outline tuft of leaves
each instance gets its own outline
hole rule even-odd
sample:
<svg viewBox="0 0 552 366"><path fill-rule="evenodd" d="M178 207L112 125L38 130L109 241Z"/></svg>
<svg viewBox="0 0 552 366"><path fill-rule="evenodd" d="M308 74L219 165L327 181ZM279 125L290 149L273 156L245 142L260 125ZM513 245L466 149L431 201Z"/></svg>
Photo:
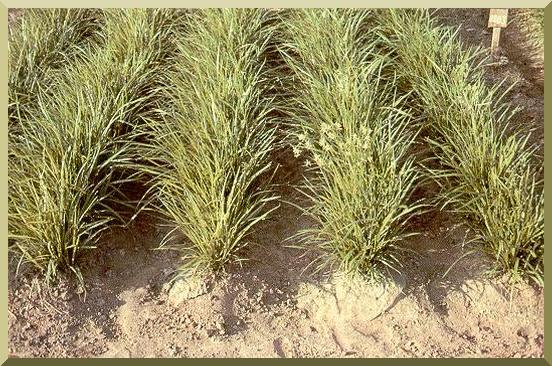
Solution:
<svg viewBox="0 0 552 366"><path fill-rule="evenodd" d="M62 69L68 64L85 55L87 51L94 43L98 42L103 20L101 10L93 9L27 9L24 16L20 17L13 26L9 27L8 52L8 67L9 71L8 86L9 103L8 112L8 119L11 127L14 122L27 116L32 108L36 106L38 93L48 91L55 80L51 78L52 71Z"/></svg>
<svg viewBox="0 0 552 366"><path fill-rule="evenodd" d="M377 19L387 50L394 55L395 69L425 115L426 126L430 132L429 142L433 148L441 168L430 170L430 174L442 187L442 204L468 217L476 239L483 244L483 248L495 259L496 270L509 273L516 279L525 274L543 286L544 226L544 193L539 175L539 167L533 166L532 157L535 150L528 142L529 136L522 136L523 130L507 134L510 117L517 111L502 101L508 90L500 84L490 88L485 84L482 73L483 58L480 50L474 48L464 49L452 29L436 25L426 10L392 10L380 12Z"/></svg>
<svg viewBox="0 0 552 366"><path fill-rule="evenodd" d="M512 9L512 14L510 22L512 29L518 30L523 47L534 68L544 68L544 9L534 8L532 9ZM544 82L544 76L540 74L539 78L541 82ZM543 70L539 72L543 74Z"/></svg>
<svg viewBox="0 0 552 366"><path fill-rule="evenodd" d="M176 70L170 74L170 88L165 88L169 107L163 121L151 120L148 126L150 137L140 147L147 162L142 169L152 175L151 192L155 209L177 225L162 242L161 248L173 247L183 252L183 263L180 269L180 275L191 275L206 271L216 272L223 270L226 264L244 260L241 250L250 243L249 235L259 222L266 219L274 207L269 208L267 204L277 198L270 188L269 179L271 168L269 156L273 148L275 130L271 115L273 108L268 77L269 69L266 64L266 52L273 33L271 11L258 9L211 9L199 11L190 17L188 31L178 41L179 53L175 56ZM177 233L183 234L188 241L173 241Z"/></svg>
<svg viewBox="0 0 552 366"><path fill-rule="evenodd" d="M126 202L119 188L122 183L130 179L127 173L132 163L131 132L150 114L149 110L158 96L158 79L167 69L168 50L174 49L172 42L179 15L170 10L125 9L106 11L104 45L92 48L80 62L70 65L56 77L56 83L49 94L38 98L37 107L29 117L20 121L20 131L13 136L9 149L9 238L15 244L11 247L21 256L21 260L32 264L44 272L47 280L54 279L59 270L70 270L83 285L78 263L79 255L85 250L95 247L101 234L121 217L112 204Z"/></svg>
<svg viewBox="0 0 552 366"><path fill-rule="evenodd" d="M293 148L298 158L303 154L310 169L301 190L312 204L304 211L318 223L315 228L303 230L296 237L300 246L309 249L322 250L317 262L317 269L336 266L345 273L362 275L372 279L380 278L387 270L396 270L400 263L398 256L401 240L414 233L405 232L405 222L421 208L420 203L410 203L410 195L418 177L414 162L407 154L417 133L411 129L411 117L402 97L398 95L394 76L388 72L388 59L378 53L378 46L373 31L367 26L372 12L361 10L291 10L282 16L282 54L292 72L288 85L293 95L282 108L290 118Z"/></svg>

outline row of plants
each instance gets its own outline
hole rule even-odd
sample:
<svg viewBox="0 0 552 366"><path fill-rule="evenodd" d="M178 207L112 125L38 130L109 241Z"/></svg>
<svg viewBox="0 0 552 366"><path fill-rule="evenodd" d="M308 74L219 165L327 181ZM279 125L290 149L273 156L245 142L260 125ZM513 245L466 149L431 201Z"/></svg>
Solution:
<svg viewBox="0 0 552 366"><path fill-rule="evenodd" d="M294 237L294 243L319 253L316 266L377 278L399 267L403 239L414 234L407 220L423 212L423 205L411 197L424 175L441 185L442 206L465 215L475 234L474 239L495 258L496 268L516 276L527 275L543 285L544 194L526 134L508 132L508 122L515 111L502 101L504 86L489 87L483 82L481 51L464 48L451 29L435 25L427 10L326 10L209 9L190 12L171 9L102 10L45 10L25 14L10 38L10 123L9 140L9 247L52 280L60 270L70 270L83 284L78 261L83 251L99 246L102 233L117 223L126 223L120 208L153 210L175 227L159 245L183 251L182 275L222 271L228 263L244 260L244 250L259 222L270 217L279 200L270 179L276 171L271 158L282 130L296 155L307 165L302 191L310 203L304 210L317 224ZM436 162L418 165L415 151L423 130ZM138 206L125 194L126 183L141 183L148 187Z"/></svg>
<svg viewBox="0 0 552 366"><path fill-rule="evenodd" d="M178 53L175 57L175 70L168 73L163 119L149 119L144 132L148 137L138 148L142 156L146 157L141 171L150 172L148 199L153 203L153 208L175 226L163 240L161 246L183 251L183 264L179 271L182 276L208 271L218 272L227 264L241 261L240 250L249 244L252 231L257 223L266 219L276 206L268 204L278 198L270 185L271 162L269 158L275 143L275 126L273 122L274 98L268 91L272 86L267 75L271 72L266 61L268 47L273 38L272 12L268 10L209 9L196 12L189 18L187 24L189 31L177 40ZM184 246L179 238L183 233L189 244Z"/></svg>
<svg viewBox="0 0 552 366"><path fill-rule="evenodd" d="M509 273L514 279L527 275L543 286L544 228L544 198L543 181L539 179L541 167L532 159L536 148L530 145L528 131L509 125L516 110L502 100L509 90L501 84L491 87L487 86L483 77L485 61L482 49L464 48L453 29L436 25L427 10L408 11L404 10L382 11L375 19L388 53L392 55L395 69L399 75L406 92L412 93L414 102L423 113L424 127L429 131L428 142L440 167L429 170L429 174L441 185L441 204L466 217L475 234L472 240L482 243L483 249L494 258L496 271Z"/></svg>
<svg viewBox="0 0 552 366"><path fill-rule="evenodd" d="M172 43L182 15L170 10L155 10L131 9L102 12L103 28L100 41L49 78L53 83L45 94L33 89L36 107L18 121L18 128L9 134L9 237L13 242L12 248L21 254L21 260L32 264L45 273L46 279L55 278L59 269L70 270L83 283L77 260L81 252L96 246L102 233L122 218L115 206L119 203L126 204L125 194L119 189L126 179L134 151L131 137L136 126L151 115L151 107L160 95L157 91L158 75L163 73L170 56L167 50L174 49ZM35 58L31 64L42 70L43 58ZM28 77L37 77L32 83L43 84L42 76L37 73ZM50 59L54 59L58 49L53 46ZM42 22L43 18L30 18L29 21ZM26 42L24 37L13 42Z"/></svg>
<svg viewBox="0 0 552 366"><path fill-rule="evenodd" d="M411 128L412 119L404 97L398 94L395 74L389 70L389 58L379 53L377 36L369 25L371 11L311 9L288 12L282 15L282 54L292 72L287 83L293 95L282 106L290 117L293 148L297 155L303 154L310 168L302 190L311 202L305 213L317 221L315 226L298 233L299 242L305 247L320 251L317 269L327 268L337 264L339 271L375 278L389 270L397 270L402 239L415 233L405 231L406 221L422 207L409 199L419 175L409 151L415 142L416 130Z"/></svg>
<svg viewBox="0 0 552 366"><path fill-rule="evenodd" d="M528 52L529 57L533 64L532 67L544 68L544 9L533 8L531 9L515 9L510 23L522 32L522 43L524 50Z"/></svg>
<svg viewBox="0 0 552 366"><path fill-rule="evenodd" d="M67 62L85 55L86 49L99 40L99 32L102 27L101 15L96 9L29 9L15 27L9 27L8 58L9 75L8 82L8 118L10 129L17 120L28 116L30 110L36 106L36 99L39 92L44 92L48 89L48 85L54 82L52 75L54 71L63 69Z"/></svg>

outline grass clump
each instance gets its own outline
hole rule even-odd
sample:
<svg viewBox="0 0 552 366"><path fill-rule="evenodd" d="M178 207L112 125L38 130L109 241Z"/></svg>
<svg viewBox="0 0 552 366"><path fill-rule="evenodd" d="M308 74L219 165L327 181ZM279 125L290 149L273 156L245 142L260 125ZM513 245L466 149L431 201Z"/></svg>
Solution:
<svg viewBox="0 0 552 366"><path fill-rule="evenodd" d="M516 9L513 17L513 21L520 23L522 29L526 31L528 35L531 39L533 45L542 51L543 51L544 47L544 9L540 8L534 8L532 9Z"/></svg>
<svg viewBox="0 0 552 366"><path fill-rule="evenodd" d="M463 49L453 30L435 25L427 11L392 10L381 12L377 18L389 51L394 54L395 68L400 75L404 87L411 91L424 116L430 135L429 141L442 168L431 171L432 175L441 186L443 204L468 217L477 240L483 243L483 248L495 259L496 269L510 274L515 278L526 275L543 285L544 225L544 193L538 177L538 168L532 165L533 148L528 144L528 136L522 137L520 132L507 134L508 122L515 111L501 100L504 94L501 85L490 88L485 85L482 74L479 50L473 49Z"/></svg>
<svg viewBox="0 0 552 366"><path fill-rule="evenodd" d="M183 252L184 261L180 269L180 275L197 275L204 271L221 271L227 263L244 260L240 250L249 244L249 235L257 223L267 218L271 210L265 206L277 197L269 190L266 178L270 169L269 155L273 148L274 130L271 123L272 99L267 92L269 86L265 64L265 52L273 31L270 21L271 16L268 10L211 9L199 11L190 18L188 31L179 41L179 52L175 57L176 71L170 75L171 88L167 90L167 99L171 106L164 121L150 123L151 141L145 145L143 154L151 161L145 169L153 174L151 189L156 203L155 208L177 225L172 233L177 230L188 239L187 243L178 242L173 247ZM160 246L167 247L166 242L174 236L168 235Z"/></svg>
<svg viewBox="0 0 552 366"><path fill-rule="evenodd" d="M304 151L307 165L312 167L302 190L312 204L304 211L317 222L317 227L300 232L298 236L301 247L321 249L321 254L318 259L318 269L337 265L338 269L350 274L378 278L387 270L397 268L400 263L397 254L402 239L411 234L404 230L404 224L420 206L408 202L418 175L413 160L407 154L414 141L415 134L409 127L411 120L402 98L398 96L393 75L387 75L387 59L376 53L377 43L369 43L373 32L365 26L371 14L365 10L294 10L283 15L282 35L283 39L282 53L293 75L288 84L294 95L283 108L290 118L294 149L297 157Z"/></svg>
<svg viewBox="0 0 552 366"><path fill-rule="evenodd" d="M8 66L9 70L8 87L9 104L8 113L10 128L14 121L28 116L29 110L36 106L37 95L41 90L48 89L48 85L55 81L51 77L51 71L61 69L68 63L74 61L85 54L88 47L98 39L98 35L102 25L102 14L100 10L94 9L27 9L24 16L20 17L15 25L9 28L8 51Z"/></svg>
<svg viewBox="0 0 552 366"><path fill-rule="evenodd" d="M21 260L32 264L45 273L47 281L55 278L59 270L71 270L82 284L82 278L78 265L79 254L84 250L95 247L100 236L119 216L112 204L121 198L120 185L128 179L124 172L131 163L130 134L136 124L149 115L149 109L158 95L157 86L159 75L163 74L174 34L175 12L166 10L129 9L107 11L103 46L93 48L81 62L71 65L58 75L57 83L47 97L39 98L37 109L26 119L21 121L21 130L10 146L9 173L9 238L14 242L13 249L21 255Z"/></svg>
<svg viewBox="0 0 552 366"><path fill-rule="evenodd" d="M540 68L544 68L544 9L512 9L513 14L510 22L514 31L519 30L521 34L521 38L523 46L525 52L527 52L533 67ZM542 75L540 78L543 83L544 81Z"/></svg>

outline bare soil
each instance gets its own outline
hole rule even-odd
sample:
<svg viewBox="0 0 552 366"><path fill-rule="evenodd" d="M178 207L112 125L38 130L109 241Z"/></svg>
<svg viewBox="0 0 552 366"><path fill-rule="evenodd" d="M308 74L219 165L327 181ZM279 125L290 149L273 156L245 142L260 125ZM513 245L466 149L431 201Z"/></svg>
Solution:
<svg viewBox="0 0 552 366"><path fill-rule="evenodd" d="M271 220L266 220L252 237L255 244L248 249L250 261L229 268L228 273L215 281L206 282L207 292L185 301L176 301L169 282L179 264L179 253L154 250L167 230L153 217L141 215L128 228L114 228L103 239L100 247L83 258L87 290L85 295L77 295L69 278L49 289L29 271L14 277L15 262L10 263L9 292L9 351L11 357L543 357L544 339L544 298L542 289L523 284L510 289L502 280L486 276L487 262L481 253L466 254L461 245L469 234L460 220L445 212L433 212L419 222L424 232L404 244L411 251L405 260L402 275L395 278L387 288L360 286L345 291L325 274L313 275L303 271L312 258L297 249L286 247L285 238L313 224L296 208L283 203ZM488 68L487 76L491 84L504 77L521 80L508 97L512 102L525 108L515 120L516 125L535 129L533 140L544 150L544 129L542 68L526 58L518 36L507 28L503 33L501 63ZM439 10L436 15L446 24L460 26L460 37L468 45L489 45L491 33L486 27L488 10L448 10ZM303 172L300 163L284 152L277 160L283 165L278 178L282 185L280 193L285 200L302 203L289 185L298 182Z"/></svg>

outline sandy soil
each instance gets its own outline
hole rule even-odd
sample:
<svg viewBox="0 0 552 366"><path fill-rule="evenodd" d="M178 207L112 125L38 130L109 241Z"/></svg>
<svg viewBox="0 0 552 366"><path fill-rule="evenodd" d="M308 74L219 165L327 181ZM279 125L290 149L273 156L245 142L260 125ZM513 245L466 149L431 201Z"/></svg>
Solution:
<svg viewBox="0 0 552 366"><path fill-rule="evenodd" d="M249 262L228 269L228 274L216 281L206 280L199 296L181 302L179 293L168 284L180 261L177 253L153 250L166 232L154 218L142 215L129 227L113 229L105 238L100 248L84 258L87 295L76 295L70 281L64 280L53 289L48 289L29 272L14 278L11 262L9 284L9 352L12 357L430 357L543 357L544 337L544 299L543 290L522 284L510 292L500 279L489 280L485 275L486 263L479 253L462 256L462 242L468 234L460 220L445 213L433 212L416 222L424 233L404 244L410 250L402 273L387 288L359 286L347 290L339 282L322 274L316 276L302 272L310 260L299 251L285 246L285 239L298 230L313 225L295 208L283 204L272 219L265 222L253 236L256 245L250 247ZM523 48L515 42L516 36L505 30L502 42L502 63L488 69L489 82L505 77L522 80L509 96L512 101L525 107L515 122L535 129L534 141L544 148L543 85L538 77L543 71L524 58ZM443 22L453 25L464 24L459 34L467 44L490 44L490 32L486 29L487 11L442 10L437 13ZM295 193L285 185L297 182L302 173L300 166L289 153L277 158L284 165L279 176L282 198L300 203Z"/></svg>

